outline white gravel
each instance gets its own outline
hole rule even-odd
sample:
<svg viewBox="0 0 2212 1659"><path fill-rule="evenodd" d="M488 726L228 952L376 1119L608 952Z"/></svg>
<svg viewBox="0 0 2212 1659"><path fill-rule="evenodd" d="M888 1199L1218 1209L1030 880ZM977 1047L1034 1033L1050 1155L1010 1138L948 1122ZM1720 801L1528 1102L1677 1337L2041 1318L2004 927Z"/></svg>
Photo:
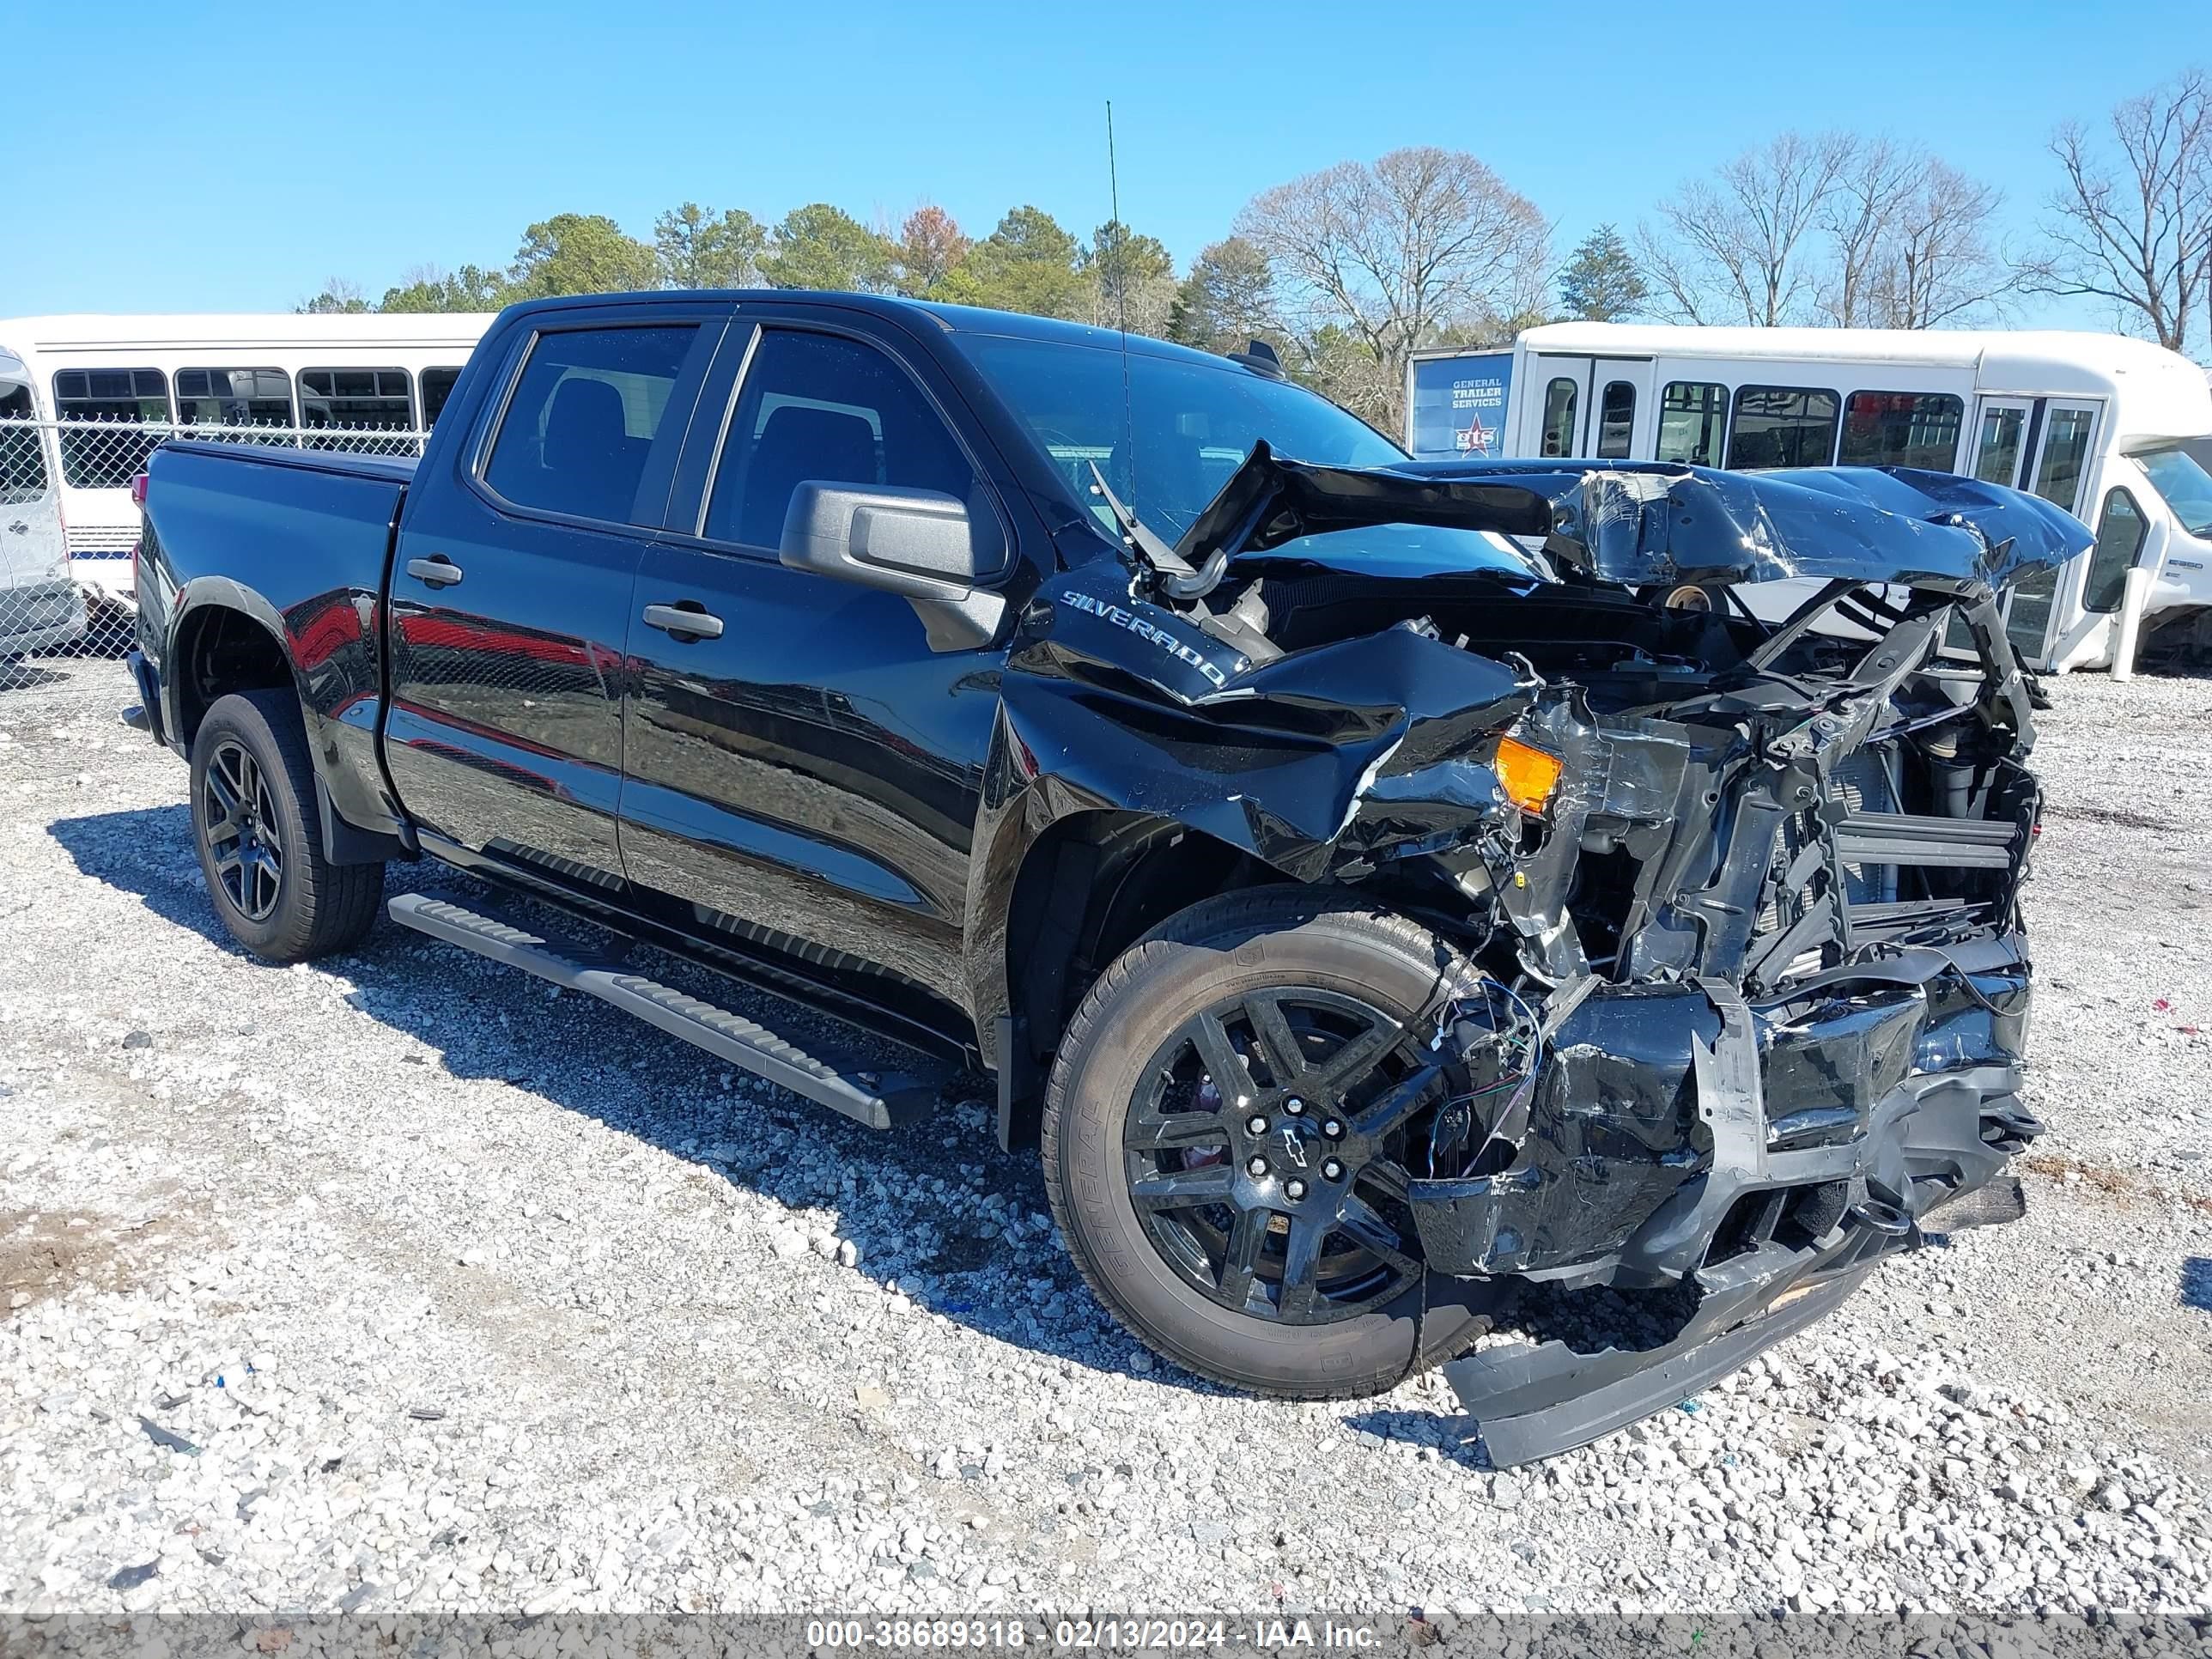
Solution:
<svg viewBox="0 0 2212 1659"><path fill-rule="evenodd" d="M114 721L131 693L118 664L48 664L0 707L0 1610L1306 1608L2057 1611L2099 1607L2202 1614L2212 1607L2212 944L2204 933L2212 836L2212 682L2059 682L2042 756L2052 799L2031 894L2040 982L2032 1103L2051 1126L2029 1175L2030 1217L1893 1264L1843 1312L1696 1401L1588 1450L1507 1475L1458 1443L1449 1391L1431 1378L1353 1406L1268 1404L1200 1385L1136 1352L1079 1285L1053 1233L1032 1162L998 1155L978 1102L927 1127L882 1137L798 1103L599 1006L384 926L361 953L310 969L257 966L219 938L192 862L179 763Z"/></svg>

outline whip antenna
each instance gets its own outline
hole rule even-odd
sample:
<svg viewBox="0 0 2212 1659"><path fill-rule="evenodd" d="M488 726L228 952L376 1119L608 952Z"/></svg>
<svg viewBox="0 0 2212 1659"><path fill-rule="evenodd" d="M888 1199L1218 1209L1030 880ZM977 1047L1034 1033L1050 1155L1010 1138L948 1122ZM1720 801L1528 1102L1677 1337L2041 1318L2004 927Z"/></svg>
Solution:
<svg viewBox="0 0 2212 1659"><path fill-rule="evenodd" d="M1127 257L1128 231L1119 215L1118 185L1111 100L1105 101L1106 129L1109 155L1109 195L1112 229L1121 239L1113 269L1121 347L1124 401L1124 443L1128 490L1133 511L1139 501L1136 468L1127 304Z"/></svg>

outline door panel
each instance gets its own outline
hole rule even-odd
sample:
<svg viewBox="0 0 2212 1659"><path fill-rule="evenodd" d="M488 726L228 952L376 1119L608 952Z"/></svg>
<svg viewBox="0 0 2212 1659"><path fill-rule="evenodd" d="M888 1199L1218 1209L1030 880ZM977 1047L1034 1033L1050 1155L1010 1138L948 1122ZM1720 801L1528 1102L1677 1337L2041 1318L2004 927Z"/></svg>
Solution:
<svg viewBox="0 0 2212 1659"><path fill-rule="evenodd" d="M2092 465L2100 404L2058 399L2033 399L2014 483L2071 513L2080 513L2083 487ZM2009 591L2005 613L2007 631L2017 656L2032 668L2047 667L2054 641L2063 638L2081 615L2080 601L2086 558L2078 557L2059 569L2038 572L2022 580Z"/></svg>
<svg viewBox="0 0 2212 1659"><path fill-rule="evenodd" d="M1528 424L1520 453L1543 459L1588 454L1594 361L1587 356L1534 356L1529 360L1530 382L1527 418Z"/></svg>
<svg viewBox="0 0 2212 1659"><path fill-rule="evenodd" d="M896 595L783 567L772 547L798 483L813 479L933 489L966 501L982 569L998 568L1009 545L1007 523L985 470L944 416L957 398L927 361L866 321L806 325L854 314L795 304L746 308L757 328L734 329L712 372L679 466L672 532L647 555L633 610L622 812L623 863L631 881L675 926L729 933L854 969L873 969L964 1012L969 1000L963 964L968 860L998 704L998 651L933 651L912 605ZM646 606L695 606L722 622L717 638L647 624Z"/></svg>
<svg viewBox="0 0 2212 1659"><path fill-rule="evenodd" d="M783 568L743 554L662 544L648 551L635 605L689 602L723 620L720 638L683 637L637 622L633 629L622 817L624 866L632 882L675 902L677 924L833 951L888 968L959 1006L967 1000L960 963L970 839L997 704L995 656L932 653L915 611L902 598Z"/></svg>
<svg viewBox="0 0 2212 1659"><path fill-rule="evenodd" d="M621 884L617 830L622 758L623 651L639 566L664 514L675 462L726 307L696 317L570 313L535 337L516 372L498 431L462 447L453 471L411 501L395 554L392 587L392 691L386 719L387 764L402 800L425 829L467 848L597 887Z"/></svg>

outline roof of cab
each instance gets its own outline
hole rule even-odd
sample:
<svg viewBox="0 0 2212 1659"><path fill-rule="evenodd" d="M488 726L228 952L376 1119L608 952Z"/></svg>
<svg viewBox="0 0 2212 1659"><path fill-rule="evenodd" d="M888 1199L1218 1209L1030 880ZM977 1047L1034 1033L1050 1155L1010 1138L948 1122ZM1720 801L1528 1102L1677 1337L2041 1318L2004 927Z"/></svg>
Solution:
<svg viewBox="0 0 2212 1659"><path fill-rule="evenodd" d="M1063 344L1120 350L1125 342L1133 355L1192 362L1212 367L1243 367L1222 356L1146 336L1059 319L889 295L835 290L755 289L707 290L667 290L579 295L520 301L514 308L534 314L548 310L599 305L705 300L758 304L821 303L908 321L927 320L945 332L1032 339Z"/></svg>

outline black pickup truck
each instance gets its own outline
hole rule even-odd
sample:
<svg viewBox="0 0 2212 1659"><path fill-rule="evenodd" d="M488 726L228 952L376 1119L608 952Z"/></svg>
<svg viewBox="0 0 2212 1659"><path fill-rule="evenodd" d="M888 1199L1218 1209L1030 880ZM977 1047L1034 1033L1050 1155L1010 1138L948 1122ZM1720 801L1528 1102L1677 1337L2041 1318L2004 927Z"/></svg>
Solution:
<svg viewBox="0 0 2212 1659"><path fill-rule="evenodd" d="M1357 1395L1464 1352L1517 1282L1650 1291L1674 1334L1636 1352L1490 1346L1446 1367L1501 1463L1581 1443L1686 1394L1838 1302L1889 1250L2019 1210L2003 1164L2039 1131L2018 1097L2030 985L2017 902L2039 815L2029 702L1997 615L2004 585L2086 546L2083 526L2035 498L1944 475L1838 468L1754 475L1602 461L1424 464L1286 377L1264 347L1225 358L1064 324L876 298L779 292L606 296L514 307L484 336L418 463L194 442L163 445L148 469L135 669L152 734L188 759L199 850L213 904L242 945L280 963L349 948L378 915L599 997L831 1108L884 1128L933 1108L952 1067L996 1074L1001 1141L1039 1146L1056 1218L1090 1284L1142 1340L1206 1376L1285 1396ZM628 966L630 943L655 945L913 1050L912 1069L890 1075L684 992ZM499 913L385 889L390 864L434 858L535 902ZM1803 596L1761 622L1743 586L1779 579ZM562 938L565 911L623 949Z"/></svg>

